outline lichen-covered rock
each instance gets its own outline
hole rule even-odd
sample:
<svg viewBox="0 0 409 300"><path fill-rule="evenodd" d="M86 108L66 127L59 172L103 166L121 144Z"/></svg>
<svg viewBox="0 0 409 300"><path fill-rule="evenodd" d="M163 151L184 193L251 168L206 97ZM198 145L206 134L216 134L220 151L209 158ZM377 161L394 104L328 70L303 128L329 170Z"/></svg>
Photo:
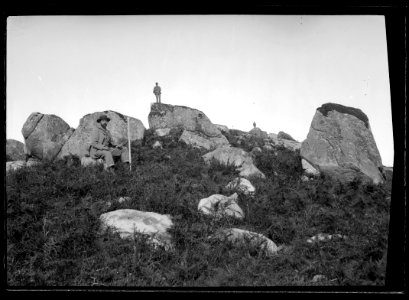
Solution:
<svg viewBox="0 0 409 300"><path fill-rule="evenodd" d="M245 178L235 178L235 179L227 184L226 187L228 189L240 192L246 195L253 195L255 192L255 188L251 183L250 181Z"/></svg>
<svg viewBox="0 0 409 300"><path fill-rule="evenodd" d="M103 231L110 227L114 231L119 233L120 237L124 239L133 238L135 234L143 234L149 236L149 242L155 247L160 246L165 248L165 250L171 250L173 247L171 236L168 231L173 225L170 215L164 215L152 212L147 212L131 209L120 209L103 214L100 216L102 232Z"/></svg>
<svg viewBox="0 0 409 300"><path fill-rule="evenodd" d="M148 119L150 129L169 128L179 127L192 132L199 132L208 137L221 137L222 135L221 131L216 127L204 113L198 110L183 106L175 106L167 104L153 103L151 106L151 110L149 114Z"/></svg>
<svg viewBox="0 0 409 300"><path fill-rule="evenodd" d="M296 140L293 138L288 134L282 131L280 131L277 136L278 140L279 139L287 140L294 141Z"/></svg>
<svg viewBox="0 0 409 300"><path fill-rule="evenodd" d="M15 161L20 160L24 160L25 158L24 144L22 142L12 139L7 139L6 144L6 156L8 160Z"/></svg>
<svg viewBox="0 0 409 300"><path fill-rule="evenodd" d="M321 173L320 172L304 159L301 160L302 165L302 169L303 167L305 173L311 175L317 176Z"/></svg>
<svg viewBox="0 0 409 300"><path fill-rule="evenodd" d="M197 132L193 132L186 130L184 130L179 140L180 141L184 142L184 143L193 147L202 148L209 150L211 150L215 149L219 147L227 147L230 145L226 137L222 136L218 137L207 137L205 136L201 133Z"/></svg>
<svg viewBox="0 0 409 300"><path fill-rule="evenodd" d="M97 112L85 115L80 121L79 125L72 135L62 148L58 156L60 158L71 155L75 155L81 158L89 154L89 150L92 134L96 127L96 120L102 113L106 114L110 119L107 128L110 133L115 144L125 144L127 147L128 135L128 129L127 118L129 117L113 111L106 111L102 112ZM145 128L142 122L136 118L130 117L130 141L142 140L144 136Z"/></svg>
<svg viewBox="0 0 409 300"><path fill-rule="evenodd" d="M228 197L223 195L217 194L210 196L211 197L201 199L198 205L198 210L203 214L212 216L216 218L220 218L222 217L229 216L238 219L244 219L244 213L237 203L236 201L238 196L235 192L234 194Z"/></svg>
<svg viewBox="0 0 409 300"><path fill-rule="evenodd" d="M215 150L204 155L202 157L206 163L210 163L213 158L220 163L227 166L231 165L235 166L240 173L239 175L242 177L249 177L254 176L258 177L265 178L265 175L254 165L253 160L250 154L242 149L234 147L223 147L215 149Z"/></svg>
<svg viewBox="0 0 409 300"><path fill-rule="evenodd" d="M382 163L380 155L370 128L368 119L364 113L358 109L330 103L324 105L315 112L307 138L302 144L300 155L322 172L341 180L350 181L357 177L370 179L375 184L383 182L383 177L381 173Z"/></svg>
<svg viewBox="0 0 409 300"><path fill-rule="evenodd" d="M248 246L257 250L260 250L264 252L268 255L275 255L280 249L273 241L261 234L249 231L236 228L231 228L229 229L221 229L216 232L217 233L211 237L223 241L227 241L231 243L236 247Z"/></svg>
<svg viewBox="0 0 409 300"><path fill-rule="evenodd" d="M268 133L264 131L263 132L260 128L256 127L252 129L248 132L252 135L260 138L268 138Z"/></svg>
<svg viewBox="0 0 409 300"><path fill-rule="evenodd" d="M22 133L25 139L25 144L28 157L29 156L41 160L47 160L51 161L55 159L61 150L63 146L70 137L74 131L64 120L57 116L38 113L32 113L26 121L22 129Z"/></svg>

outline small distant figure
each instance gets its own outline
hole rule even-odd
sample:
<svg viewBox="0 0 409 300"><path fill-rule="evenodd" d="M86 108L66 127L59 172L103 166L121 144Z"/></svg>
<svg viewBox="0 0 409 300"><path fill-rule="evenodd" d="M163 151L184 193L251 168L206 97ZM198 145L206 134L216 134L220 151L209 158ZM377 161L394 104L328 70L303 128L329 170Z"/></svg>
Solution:
<svg viewBox="0 0 409 300"><path fill-rule="evenodd" d="M161 103L161 88L156 81L156 86L154 87L153 92L155 94L156 98L156 103Z"/></svg>
<svg viewBox="0 0 409 300"><path fill-rule="evenodd" d="M256 124L257 123L253 122L253 127L256 128Z"/></svg>

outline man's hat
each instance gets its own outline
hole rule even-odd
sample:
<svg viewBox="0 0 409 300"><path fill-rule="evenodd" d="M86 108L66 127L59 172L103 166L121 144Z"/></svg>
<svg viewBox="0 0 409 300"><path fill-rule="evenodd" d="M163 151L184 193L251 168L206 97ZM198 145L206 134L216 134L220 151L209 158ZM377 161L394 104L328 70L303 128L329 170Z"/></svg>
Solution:
<svg viewBox="0 0 409 300"><path fill-rule="evenodd" d="M105 120L110 121L110 119L107 115L103 114L102 115L98 117L97 122L99 122L104 119Z"/></svg>

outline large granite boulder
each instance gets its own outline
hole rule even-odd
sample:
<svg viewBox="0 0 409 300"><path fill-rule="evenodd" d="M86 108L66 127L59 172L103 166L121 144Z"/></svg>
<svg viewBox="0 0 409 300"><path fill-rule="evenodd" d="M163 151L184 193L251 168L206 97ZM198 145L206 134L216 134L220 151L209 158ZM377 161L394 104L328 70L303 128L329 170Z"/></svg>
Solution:
<svg viewBox="0 0 409 300"><path fill-rule="evenodd" d="M239 172L239 176L247 178L253 176L265 178L265 175L254 165L253 160L250 154L242 149L234 147L222 147L214 150L202 156L206 163L210 163L214 159L221 164L226 165L234 165Z"/></svg>
<svg viewBox="0 0 409 300"><path fill-rule="evenodd" d="M181 138L182 141L190 145L207 149L211 149L217 147L230 145L227 139L222 133L217 126L213 124L207 116L202 112L198 110L183 106L176 106L158 103L151 104L151 110L148 117L149 127L154 130L165 128L182 128L185 130Z"/></svg>
<svg viewBox="0 0 409 300"><path fill-rule="evenodd" d="M24 145L22 142L12 139L7 139L6 144L6 157L8 161L12 161L23 160L25 159L25 154Z"/></svg>
<svg viewBox="0 0 409 300"><path fill-rule="evenodd" d="M61 150L66 141L70 138L74 130L62 119L59 116L43 114L37 112L31 114L23 125L22 132L25 141L26 151L28 156L41 160L49 160L51 161L55 159Z"/></svg>
<svg viewBox="0 0 409 300"><path fill-rule="evenodd" d="M278 139L286 140L295 141L295 139L293 138L288 134L282 131L280 131L277 136Z"/></svg>
<svg viewBox="0 0 409 300"><path fill-rule="evenodd" d="M317 170L344 181L350 181L357 177L371 180L375 184L383 182L383 178L381 173L382 165L382 161L373 136L371 130L367 116L361 110L354 108L331 103L327 103L318 108L312 121L310 129L306 139L302 144L300 153L303 159L304 159Z"/></svg>
<svg viewBox="0 0 409 300"><path fill-rule="evenodd" d="M256 127L252 129L248 132L252 135L257 137L262 138L264 139L269 137L267 132L266 131L262 131L260 128Z"/></svg>
<svg viewBox="0 0 409 300"><path fill-rule="evenodd" d="M92 133L96 127L97 122L96 121L99 116L103 113L107 115L110 119L107 128L110 132L114 143L119 144L125 144L127 147L128 132L127 116L121 114L113 111L106 111L102 112L97 112L85 115L80 121L79 125L70 138L63 146L59 155L59 159L70 155L75 155L81 158L89 154L89 148L91 141L91 137ZM136 118L130 117L130 137L131 141L142 140L144 136L145 128L142 122Z"/></svg>
<svg viewBox="0 0 409 300"><path fill-rule="evenodd" d="M148 236L148 242L155 247L159 246L169 250L173 248L171 236L168 231L173 225L170 215L164 215L152 212L147 212L131 209L121 209L102 214L100 217L101 223L101 230L102 232L110 228L114 231L119 233L120 237L124 239L132 239L136 233Z"/></svg>

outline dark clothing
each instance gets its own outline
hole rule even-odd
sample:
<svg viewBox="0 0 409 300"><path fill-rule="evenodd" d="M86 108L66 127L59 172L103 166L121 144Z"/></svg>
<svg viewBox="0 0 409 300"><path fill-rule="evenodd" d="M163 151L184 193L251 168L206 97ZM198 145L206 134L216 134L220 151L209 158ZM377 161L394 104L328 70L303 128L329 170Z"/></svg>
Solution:
<svg viewBox="0 0 409 300"><path fill-rule="evenodd" d="M105 129L98 123L96 128L91 137L90 153L90 157L94 159L103 158L105 161L108 167L112 166L115 164L112 156L120 156L122 162L129 162L129 157L128 150L125 146L121 149L113 148L116 146L112 143L112 139L111 135L107 129Z"/></svg>
<svg viewBox="0 0 409 300"><path fill-rule="evenodd" d="M156 97L156 101L157 103L161 103L161 90L160 85L159 87L158 85L154 87L153 92L154 93Z"/></svg>

